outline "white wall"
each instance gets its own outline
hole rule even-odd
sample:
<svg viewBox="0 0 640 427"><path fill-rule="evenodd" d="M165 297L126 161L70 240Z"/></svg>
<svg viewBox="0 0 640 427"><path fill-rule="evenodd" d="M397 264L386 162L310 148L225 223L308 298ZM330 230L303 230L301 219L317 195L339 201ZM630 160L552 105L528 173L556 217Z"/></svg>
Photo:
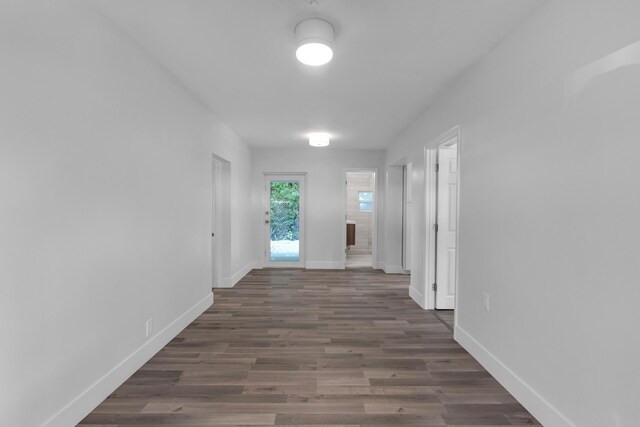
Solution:
<svg viewBox="0 0 640 427"><path fill-rule="evenodd" d="M10 426L62 425L73 425L178 331L211 303L211 156L213 151L232 162L236 214L233 225L238 238L232 249L232 265L238 269L252 260L239 249L251 243L250 216L250 193L249 148L135 45L82 1L61 1L4 2L0 8L0 197L0 329L4 347L0 354L0 424ZM145 339L145 321L152 317L154 338Z"/></svg>
<svg viewBox="0 0 640 427"><path fill-rule="evenodd" d="M462 131L461 157L460 260L456 338L489 368L545 426L631 426L637 424L640 342L638 336L640 288L639 281L640 198L637 191L640 180L640 120L640 1L567 0L549 1L449 90L387 150L387 165L406 155L414 161L414 206L423 205L424 145L458 123ZM490 312L482 310L482 292L490 293Z"/></svg>
<svg viewBox="0 0 640 427"><path fill-rule="evenodd" d="M256 234L256 256L262 258L264 243L263 223L264 217L264 172L284 173L303 172L307 173L307 218L306 227L307 247L306 260L307 268L344 268L345 229L345 199L344 190L345 168L382 168L384 154L383 150L347 150L332 148L318 148L307 147L298 149L252 149L253 185L253 195L255 208L254 224L261 231ZM383 202L382 197L378 197L377 203L380 207Z"/></svg>

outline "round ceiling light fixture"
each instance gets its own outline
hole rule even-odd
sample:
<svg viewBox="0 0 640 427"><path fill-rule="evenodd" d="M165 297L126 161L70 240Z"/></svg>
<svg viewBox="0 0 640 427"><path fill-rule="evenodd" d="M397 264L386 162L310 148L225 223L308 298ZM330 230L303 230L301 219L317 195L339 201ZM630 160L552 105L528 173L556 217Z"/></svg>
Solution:
<svg viewBox="0 0 640 427"><path fill-rule="evenodd" d="M326 133L312 133L308 135L309 139L309 145L315 147L325 147L330 145L330 135Z"/></svg>
<svg viewBox="0 0 640 427"><path fill-rule="evenodd" d="M333 57L333 53L332 46L334 38L334 28L332 24L324 19L316 18L310 18L302 21L297 24L294 30L298 43L296 54L297 59L304 64L311 66L318 66L323 65L331 61Z"/></svg>

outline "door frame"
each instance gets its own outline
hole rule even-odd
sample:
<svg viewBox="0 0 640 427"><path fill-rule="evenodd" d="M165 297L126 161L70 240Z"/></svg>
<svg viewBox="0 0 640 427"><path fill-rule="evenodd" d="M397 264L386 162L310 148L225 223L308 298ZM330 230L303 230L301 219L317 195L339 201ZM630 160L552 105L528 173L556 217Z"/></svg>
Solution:
<svg viewBox="0 0 640 427"><path fill-rule="evenodd" d="M461 127L457 125L428 143L424 148L425 162L425 180L424 184L425 192L425 224L426 235L424 257L425 273L425 308L435 310L435 292L432 286L435 282L436 258L436 235L434 227L437 219L437 177L436 168L438 149L453 144L454 139L457 144L457 193L456 246L457 250L455 266L456 273L454 284L455 291L454 308L454 328L457 323L458 311L460 248L460 228L461 206L460 202L462 145L463 141Z"/></svg>
<svg viewBox="0 0 640 427"><path fill-rule="evenodd" d="M289 172L285 173L281 172L276 173L264 172L263 177L264 189L263 194L262 213L266 211L270 212L270 191L266 181L276 178L286 180L290 178L299 179L300 183L299 222L299 261L295 262L274 262L270 260L268 245L270 244L270 239L266 230L262 231L263 251L263 258L262 265L266 268L306 268L306 251L307 247L306 236L306 212L307 172ZM261 223L264 227L264 215L261 213Z"/></svg>
<svg viewBox="0 0 640 427"><path fill-rule="evenodd" d="M378 168L345 168L343 172L343 179L344 183L343 188L343 195L342 199L343 203L342 216L342 220L343 224L342 229L342 238L341 243L343 248L342 265L342 269L346 269L346 260L347 256L346 245L346 230L347 208L347 173L358 173L367 172L373 174L373 199L374 207L373 211L372 238L372 268L377 269L378 265L377 241L378 239L378 193Z"/></svg>

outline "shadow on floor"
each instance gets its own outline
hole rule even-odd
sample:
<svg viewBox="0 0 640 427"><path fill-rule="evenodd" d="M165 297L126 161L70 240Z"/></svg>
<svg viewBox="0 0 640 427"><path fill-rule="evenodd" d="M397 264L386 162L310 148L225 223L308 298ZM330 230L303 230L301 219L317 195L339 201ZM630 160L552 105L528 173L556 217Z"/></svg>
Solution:
<svg viewBox="0 0 640 427"><path fill-rule="evenodd" d="M444 324L449 330L453 332L454 326L454 310L430 310L430 312Z"/></svg>

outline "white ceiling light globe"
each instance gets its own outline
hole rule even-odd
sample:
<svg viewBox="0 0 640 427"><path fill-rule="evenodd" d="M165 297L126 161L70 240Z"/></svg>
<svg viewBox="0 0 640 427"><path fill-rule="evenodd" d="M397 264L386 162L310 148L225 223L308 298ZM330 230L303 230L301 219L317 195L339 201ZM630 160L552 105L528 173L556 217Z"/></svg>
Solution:
<svg viewBox="0 0 640 427"><path fill-rule="evenodd" d="M313 146L314 147L324 147L329 146L330 142L330 135L326 133L313 133L309 134L309 145Z"/></svg>
<svg viewBox="0 0 640 427"><path fill-rule="evenodd" d="M319 66L328 63L333 57L332 45L334 37L334 28L332 24L324 19L315 18L311 18L302 21L297 24L294 31L298 42L298 47L296 51L296 56L298 60L304 64L311 66Z"/></svg>
<svg viewBox="0 0 640 427"><path fill-rule="evenodd" d="M297 59L303 64L311 66L319 66L330 62L333 57L333 50L328 45L321 43L307 43L298 47L296 54Z"/></svg>

